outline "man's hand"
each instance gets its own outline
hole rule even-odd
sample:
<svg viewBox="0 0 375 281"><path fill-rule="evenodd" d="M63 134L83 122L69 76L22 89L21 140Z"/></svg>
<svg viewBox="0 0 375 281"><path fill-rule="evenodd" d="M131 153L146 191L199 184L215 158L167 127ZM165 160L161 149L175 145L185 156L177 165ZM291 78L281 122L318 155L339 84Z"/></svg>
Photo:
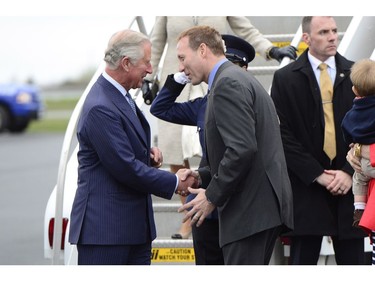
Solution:
<svg viewBox="0 0 375 281"><path fill-rule="evenodd" d="M185 85L186 83L190 83L191 82L187 76L186 76L184 72L178 72L174 74L174 79L177 83Z"/></svg>
<svg viewBox="0 0 375 281"><path fill-rule="evenodd" d="M363 172L361 166L360 157L356 156L355 149L355 144L351 144L350 146L351 148L348 152L346 158L349 163L352 167L357 173L361 173ZM362 145L360 151L361 157L368 159L370 158L370 152L369 145Z"/></svg>
<svg viewBox="0 0 375 281"><path fill-rule="evenodd" d="M183 206L178 209L178 212L183 212L188 210L183 220L183 222L187 222L190 217L191 219L191 225L196 224L197 228L198 227L202 224L205 219L205 218L217 207L210 202L209 202L205 194L206 190L201 188L197 189L195 189L189 188L189 192L193 194L197 194L197 196L191 201L183 205Z"/></svg>
<svg viewBox="0 0 375 281"><path fill-rule="evenodd" d="M331 183L334 179L334 176L330 174L324 172L319 176L317 177L316 182L317 182L321 185L325 187L326 187L331 184Z"/></svg>
<svg viewBox="0 0 375 281"><path fill-rule="evenodd" d="M296 60L297 58L297 52L296 54L297 49L293 46L289 45L290 46L282 47L283 48L276 47L272 47L270 51L269 52L269 57L270 57L277 60L277 61L281 62L284 57L288 57L291 59Z"/></svg>
<svg viewBox="0 0 375 281"><path fill-rule="evenodd" d="M152 167L159 168L161 167L163 162L163 158L162 153L160 149L156 147L152 147L150 151L151 165Z"/></svg>
<svg viewBox="0 0 375 281"><path fill-rule="evenodd" d="M332 181L326 188L333 195L344 195L348 193L352 186L352 176L341 170L325 170L324 173L333 176L334 178Z"/></svg>
<svg viewBox="0 0 375 281"><path fill-rule="evenodd" d="M143 80L141 88L142 94L144 101L147 105L151 105L151 104L155 98L159 90L159 87L158 80L150 81L146 80Z"/></svg>
<svg viewBox="0 0 375 281"><path fill-rule="evenodd" d="M195 172L189 169L181 169L177 171L176 175L178 176L179 180L178 186L175 192L177 194L184 196L186 196L190 194L188 188L197 188L198 186L198 176L197 172Z"/></svg>

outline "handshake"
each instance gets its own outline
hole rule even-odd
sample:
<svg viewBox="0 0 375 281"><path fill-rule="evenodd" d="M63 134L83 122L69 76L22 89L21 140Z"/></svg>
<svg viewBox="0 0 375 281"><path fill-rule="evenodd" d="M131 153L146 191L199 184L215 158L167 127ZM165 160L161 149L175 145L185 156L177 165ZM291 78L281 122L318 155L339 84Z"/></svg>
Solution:
<svg viewBox="0 0 375 281"><path fill-rule="evenodd" d="M200 184L200 178L198 172L190 170L191 169L181 169L177 171L176 175L178 176L179 180L177 188L175 192L175 193L180 195L182 196L186 196L190 194L188 187L196 189L199 188Z"/></svg>

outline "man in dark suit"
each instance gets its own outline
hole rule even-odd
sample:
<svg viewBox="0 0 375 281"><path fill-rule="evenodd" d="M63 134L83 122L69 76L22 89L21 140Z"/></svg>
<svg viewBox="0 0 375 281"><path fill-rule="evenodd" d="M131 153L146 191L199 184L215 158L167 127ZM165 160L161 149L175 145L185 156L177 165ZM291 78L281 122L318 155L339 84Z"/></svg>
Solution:
<svg viewBox="0 0 375 281"><path fill-rule="evenodd" d="M181 33L176 47L179 60L179 70L185 72L193 86L203 81L208 83L209 92L205 117L205 142L208 167L199 169L202 182L208 188L190 192L197 194L195 199L181 207L180 211L189 210L183 220L191 218L193 223L199 227L214 209L218 207L220 245L223 251L224 263L228 265L251 264L268 264L277 238L281 231L292 228L292 194L285 161L276 111L270 97L253 75L230 62L225 56L221 35L213 28L206 26L198 26ZM190 172L198 177L197 172Z"/></svg>
<svg viewBox="0 0 375 281"><path fill-rule="evenodd" d="M165 121L185 125L196 126L202 150L202 156L199 167L203 167L207 166L206 153L204 138L204 121L207 102L207 95L185 102L175 102L180 95L186 84L190 82L183 73L179 72L168 76L166 82L153 102L150 108L150 112L157 117ZM192 225L193 242L195 257L195 265L224 265L224 260L222 250L219 245L219 227L217 211L216 208L209 216L205 218L205 223L197 227ZM249 62L253 60L255 56L255 51L251 44L239 37L227 34L221 35L225 43L225 56L232 62L247 71ZM195 194L190 194L185 201L188 202L195 198Z"/></svg>
<svg viewBox="0 0 375 281"><path fill-rule="evenodd" d="M281 131L290 179L292 184L294 201L294 230L289 234L291 243L290 264L309 265L317 264L323 236L331 236L335 253L336 263L340 265L355 265L364 263L364 232L352 227L353 201L353 195L351 191L353 171L345 157L349 148L344 141L340 126L343 118L348 110L352 107L354 96L350 79L350 69L353 63L337 53L338 36L336 23L333 17L304 17L302 23L303 39L309 47L296 61L275 72L271 90L271 96L274 101L280 121ZM326 120L323 105L333 103L333 111L335 135L331 141L334 145L336 152L335 156L330 158L324 149L325 127L329 126ZM319 86L321 72L318 67L321 62L328 64L333 86L333 98L322 103L321 92Z"/></svg>
<svg viewBox="0 0 375 281"><path fill-rule="evenodd" d="M152 73L151 58L151 44L146 35L129 29L115 33L110 39L105 55L106 69L92 87L85 101L77 128L77 135L79 143L78 162L78 186L71 212L69 242L77 245L79 265L99 264L113 265L117 264L134 265L149 265L151 261L151 243L156 237L156 232L152 205L151 194L170 200L174 192L187 195L187 187L195 184L192 177L183 182L177 176L185 178L182 171L176 175L156 168L161 166L162 154L157 148L150 148L150 127L142 112L137 108L128 91L140 87L146 74Z"/></svg>

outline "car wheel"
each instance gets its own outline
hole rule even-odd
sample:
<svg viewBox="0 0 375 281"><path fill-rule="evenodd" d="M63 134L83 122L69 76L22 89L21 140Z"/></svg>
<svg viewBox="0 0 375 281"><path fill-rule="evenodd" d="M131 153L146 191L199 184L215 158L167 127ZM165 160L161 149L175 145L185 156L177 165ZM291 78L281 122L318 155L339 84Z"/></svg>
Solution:
<svg viewBox="0 0 375 281"><path fill-rule="evenodd" d="M7 108L2 105L0 105L0 132L2 132L8 128L10 120L10 116L8 111Z"/></svg>
<svg viewBox="0 0 375 281"><path fill-rule="evenodd" d="M19 121L15 121L11 122L10 126L9 127L9 131L13 133L20 133L25 131L29 124L29 120L21 120Z"/></svg>

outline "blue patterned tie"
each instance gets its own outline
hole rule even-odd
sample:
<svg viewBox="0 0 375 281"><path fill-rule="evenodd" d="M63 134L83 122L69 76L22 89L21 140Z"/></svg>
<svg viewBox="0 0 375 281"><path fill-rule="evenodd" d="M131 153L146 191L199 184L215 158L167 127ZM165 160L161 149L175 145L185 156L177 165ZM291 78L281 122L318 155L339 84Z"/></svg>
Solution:
<svg viewBox="0 0 375 281"><path fill-rule="evenodd" d="M128 99L128 101L135 115L137 115L136 110L136 106L134 101L129 93L126 93L126 95Z"/></svg>

